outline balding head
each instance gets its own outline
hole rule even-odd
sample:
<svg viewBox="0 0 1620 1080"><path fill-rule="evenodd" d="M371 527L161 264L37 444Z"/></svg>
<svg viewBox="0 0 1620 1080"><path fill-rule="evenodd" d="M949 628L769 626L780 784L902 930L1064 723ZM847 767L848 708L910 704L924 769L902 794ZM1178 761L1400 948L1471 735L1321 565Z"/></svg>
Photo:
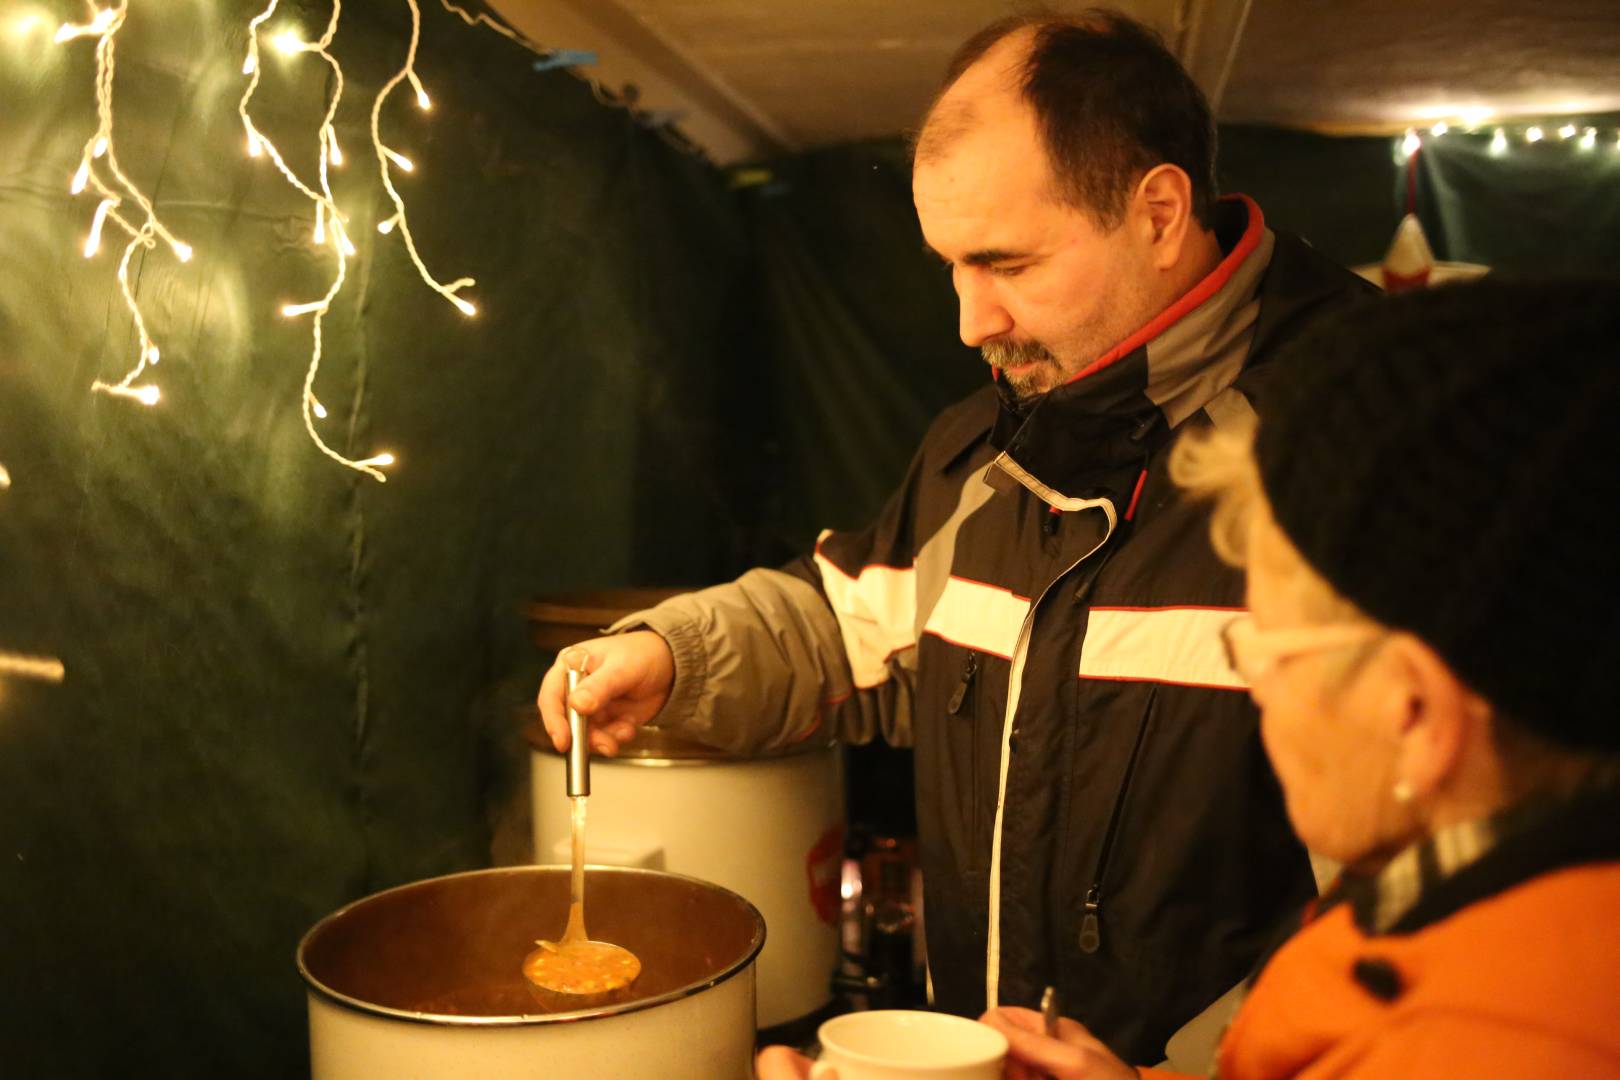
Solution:
<svg viewBox="0 0 1620 1080"><path fill-rule="evenodd" d="M1000 34L980 48L976 48L968 61L959 68L953 62L953 70L928 111L914 144L914 164L925 164L937 160L979 125L1005 119L1005 113L1029 108L1023 97L1023 82L1034 34L1032 27L1022 26ZM968 50L965 45L957 57Z"/></svg>
<svg viewBox="0 0 1620 1080"><path fill-rule="evenodd" d="M1048 15L1015 16L990 25L964 43L950 63L943 86L927 114L914 144L914 164L924 165L955 149L981 125L1007 122L1022 110L1033 115L1056 187L1054 196L1092 215L1103 226L1117 225L1136 182L1154 167L1170 163L1187 174L1193 192L1195 217L1208 227L1215 196L1213 122L1201 92L1152 30L1114 11L1092 10L1075 17Z"/></svg>

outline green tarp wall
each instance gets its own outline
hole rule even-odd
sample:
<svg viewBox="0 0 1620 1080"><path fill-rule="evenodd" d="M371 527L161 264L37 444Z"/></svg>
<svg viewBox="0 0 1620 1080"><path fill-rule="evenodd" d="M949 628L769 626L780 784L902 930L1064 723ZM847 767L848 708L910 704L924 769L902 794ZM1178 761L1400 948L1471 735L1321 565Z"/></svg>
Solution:
<svg viewBox="0 0 1620 1080"><path fill-rule="evenodd" d="M110 229L98 259L79 253L96 203L67 189L94 120L92 44L51 45L51 30L0 38L0 455L14 482L0 493L0 648L61 656L69 674L61 687L0 681L0 1074L15 1077L296 1077L308 1068L295 942L314 920L357 896L400 882L489 863L492 819L526 784L513 710L532 695L541 659L528 644L518 608L535 593L643 580L703 582L740 570L735 437L718 403L749 394L751 286L743 226L719 177L562 72L534 73L531 52L426 3L420 70L436 106L424 116L405 87L389 100L382 127L418 168L397 178L427 262L443 278L474 276L481 315L467 320L418 281L398 239L373 228L386 213L366 130L372 96L404 60L405 4L347 4L334 48L348 79L337 131L349 161L334 182L360 250L327 325L320 384L329 441L357 458L386 447L400 458L383 485L329 462L309 443L298 412L311 323L279 316L280 305L324 293L333 259L312 244L313 206L245 148L236 110L250 3L135 4L118 44L114 143L123 165L197 254L184 266L160 249L134 262L139 298L162 351L156 408L88 392L93 379L117 379L133 358L134 337L113 277L122 245ZM313 175L316 125L328 88L320 60L267 51L254 115L304 177ZM330 8L283 3L276 20L317 34Z"/></svg>

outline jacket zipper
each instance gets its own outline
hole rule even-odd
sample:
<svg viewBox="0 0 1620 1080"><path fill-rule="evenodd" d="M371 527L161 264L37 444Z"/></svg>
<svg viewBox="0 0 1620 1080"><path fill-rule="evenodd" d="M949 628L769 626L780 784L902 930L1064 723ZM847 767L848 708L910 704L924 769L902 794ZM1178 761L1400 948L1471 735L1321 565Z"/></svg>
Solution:
<svg viewBox="0 0 1620 1080"><path fill-rule="evenodd" d="M998 1003L999 978L1000 848L1006 773L1008 765L1010 727L1019 703L1024 660L1036 612L1056 583L1079 565L1105 547L1120 524L1112 501L1101 499L1088 508L1100 509L1107 517L1107 530L1097 545L1074 561L1047 585L1038 596L1033 598L1014 646L1008 680L1008 697L1003 716L1002 741L999 754L1001 774L999 778L992 830L992 851L989 896L988 942L986 952L986 1008L994 1008Z"/></svg>
<svg viewBox="0 0 1620 1080"><path fill-rule="evenodd" d="M977 671L978 661L978 652L969 650L958 684L947 705L947 714L954 716L959 714L967 696L971 689Z"/></svg>
<svg viewBox="0 0 1620 1080"><path fill-rule="evenodd" d="M1100 925L1102 909L1102 888L1126 802L1132 778L1142 750L1157 690L1150 688L1148 701L1142 713L1135 739L1115 800L1089 887L1083 903L1083 914L1078 944L1083 953L1092 954L1098 951L1101 945Z"/></svg>

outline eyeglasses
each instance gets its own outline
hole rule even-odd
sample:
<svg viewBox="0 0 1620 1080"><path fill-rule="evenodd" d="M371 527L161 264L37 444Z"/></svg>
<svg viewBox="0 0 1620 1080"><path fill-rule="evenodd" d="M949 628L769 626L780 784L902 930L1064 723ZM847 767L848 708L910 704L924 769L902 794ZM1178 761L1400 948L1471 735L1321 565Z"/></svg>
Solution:
<svg viewBox="0 0 1620 1080"><path fill-rule="evenodd" d="M1231 668L1250 686L1274 671L1287 660L1306 654L1370 642L1383 634L1383 628L1364 624L1347 624L1267 630L1258 629L1251 615L1238 615L1221 627L1221 636Z"/></svg>

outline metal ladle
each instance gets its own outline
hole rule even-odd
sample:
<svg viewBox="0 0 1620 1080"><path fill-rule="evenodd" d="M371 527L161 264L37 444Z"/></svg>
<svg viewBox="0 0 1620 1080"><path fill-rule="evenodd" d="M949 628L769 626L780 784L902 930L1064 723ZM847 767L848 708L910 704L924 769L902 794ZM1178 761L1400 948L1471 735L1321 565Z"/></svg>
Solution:
<svg viewBox="0 0 1620 1080"><path fill-rule="evenodd" d="M537 940L538 947L524 959L523 973L530 982L550 992L573 995L599 995L619 990L633 982L641 970L641 962L631 951L612 943L590 940L584 925L584 838L586 799L590 793L587 721L573 708L573 697L588 658L583 650L573 649L563 655L567 686L566 708L570 734L566 774L566 793L572 805L572 863L569 916L563 934L557 941Z"/></svg>

